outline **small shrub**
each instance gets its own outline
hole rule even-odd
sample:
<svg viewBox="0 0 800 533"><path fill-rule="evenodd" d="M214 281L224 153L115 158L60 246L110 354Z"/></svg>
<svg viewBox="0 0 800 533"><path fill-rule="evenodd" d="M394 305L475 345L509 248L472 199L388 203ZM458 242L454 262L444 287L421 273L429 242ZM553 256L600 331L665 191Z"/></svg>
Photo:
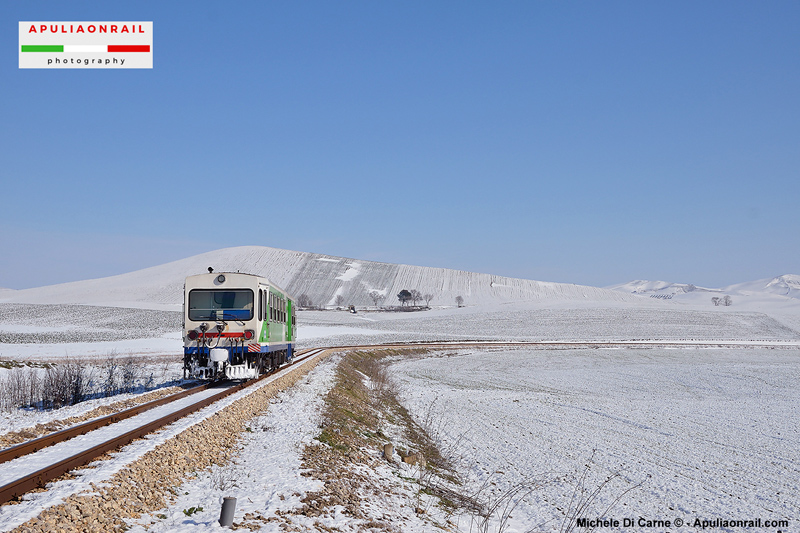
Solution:
<svg viewBox="0 0 800 533"><path fill-rule="evenodd" d="M225 491L239 486L237 480L237 475L231 468L217 467L211 472L211 481L214 488L219 491Z"/></svg>
<svg viewBox="0 0 800 533"><path fill-rule="evenodd" d="M203 507L199 506L195 507L194 506L187 509L184 509L183 512L186 516L192 516L193 514L198 513L203 511Z"/></svg>

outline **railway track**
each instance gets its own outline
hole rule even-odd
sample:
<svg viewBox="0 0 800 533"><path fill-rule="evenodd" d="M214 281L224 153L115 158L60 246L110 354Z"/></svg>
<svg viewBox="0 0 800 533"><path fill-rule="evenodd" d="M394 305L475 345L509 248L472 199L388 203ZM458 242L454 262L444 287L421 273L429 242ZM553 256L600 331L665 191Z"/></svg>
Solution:
<svg viewBox="0 0 800 533"><path fill-rule="evenodd" d="M584 348L649 348L672 347L695 348L795 348L800 347L800 342L792 341L704 341L684 340L668 341L646 340L612 341L487 341L476 340L472 341L451 341L417 342L365 345L350 345L325 348L346 350L359 349L364 350L417 348L433 350L445 349L486 348L569 348L573 349Z"/></svg>
<svg viewBox="0 0 800 533"><path fill-rule="evenodd" d="M206 384L120 412L53 433L0 451L3 475L0 475L0 504L11 501L34 489L38 488L72 470L88 464L105 453L119 448L158 429L228 396L254 385L271 376L285 371L294 365L319 354L326 349L310 349L298 353L292 364L272 371L256 379L237 384L225 383ZM117 429L119 423L128 419L133 428ZM31 466L45 464L45 467Z"/></svg>

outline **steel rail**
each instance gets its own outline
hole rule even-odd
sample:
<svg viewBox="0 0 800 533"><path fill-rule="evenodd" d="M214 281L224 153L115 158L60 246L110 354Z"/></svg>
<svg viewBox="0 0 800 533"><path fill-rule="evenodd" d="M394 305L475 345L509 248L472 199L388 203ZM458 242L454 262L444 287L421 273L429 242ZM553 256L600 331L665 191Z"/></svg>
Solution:
<svg viewBox="0 0 800 533"><path fill-rule="evenodd" d="M246 381L200 401L187 406L102 443L73 455L5 485L0 488L0 504L13 500L34 489L44 487L46 483L74 469L85 465L103 454L126 445L133 441L181 418L243 389L254 385L265 379L306 359L323 351L319 349L310 349L296 354L303 356L288 365L273 370L255 379Z"/></svg>
<svg viewBox="0 0 800 533"><path fill-rule="evenodd" d="M656 340L604 341L487 341L447 341L395 343L364 345L349 345L325 347L332 350L340 349L344 350L363 349L408 349L412 348L435 349L469 348L476 347L485 348L528 347L533 348L540 347L544 348L561 347L571 348L596 347L654 348L659 347L724 348L796 348L800 346L800 342L790 341L778 341L774 343L766 341L662 341Z"/></svg>

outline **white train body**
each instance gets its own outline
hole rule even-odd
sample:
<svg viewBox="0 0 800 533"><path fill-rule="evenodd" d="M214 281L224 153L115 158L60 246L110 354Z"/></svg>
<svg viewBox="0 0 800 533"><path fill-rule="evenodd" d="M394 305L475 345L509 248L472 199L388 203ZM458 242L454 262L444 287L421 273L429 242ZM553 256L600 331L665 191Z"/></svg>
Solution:
<svg viewBox="0 0 800 533"><path fill-rule="evenodd" d="M187 276L184 291L183 334L184 346L184 377L200 379L248 379L256 377L291 360L295 350L296 324L294 300L285 291L271 283L265 278L250 274L221 272Z"/></svg>

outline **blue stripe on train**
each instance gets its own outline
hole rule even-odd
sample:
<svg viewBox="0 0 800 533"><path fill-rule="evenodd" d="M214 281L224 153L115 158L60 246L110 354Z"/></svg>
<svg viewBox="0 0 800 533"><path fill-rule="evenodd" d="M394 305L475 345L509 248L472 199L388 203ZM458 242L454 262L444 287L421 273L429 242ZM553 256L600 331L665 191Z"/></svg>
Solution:
<svg viewBox="0 0 800 533"><path fill-rule="evenodd" d="M288 350L288 357L290 360L295 350L294 343L282 343L280 344L274 343L270 345L261 344L260 348L260 352L249 352L252 353L268 353L283 350ZM210 348L206 346L201 348L195 347L184 347L184 355L194 355L203 354L208 355ZM236 347L236 353L248 353L248 349L247 345ZM220 347L227 350L230 354L232 347Z"/></svg>

